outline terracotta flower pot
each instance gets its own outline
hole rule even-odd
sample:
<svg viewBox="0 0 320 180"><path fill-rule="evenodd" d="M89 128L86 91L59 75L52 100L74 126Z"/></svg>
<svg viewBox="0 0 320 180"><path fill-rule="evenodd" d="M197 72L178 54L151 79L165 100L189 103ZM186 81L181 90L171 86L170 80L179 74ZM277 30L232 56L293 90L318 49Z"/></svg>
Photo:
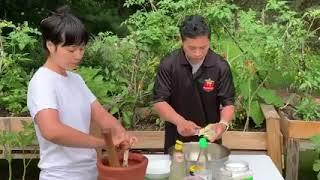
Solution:
<svg viewBox="0 0 320 180"><path fill-rule="evenodd" d="M128 163L128 167L111 167L108 165L108 161L107 157L102 158L97 161L98 175L98 180L144 180L145 175L148 162L148 160L143 154L135 153L129 153Z"/></svg>

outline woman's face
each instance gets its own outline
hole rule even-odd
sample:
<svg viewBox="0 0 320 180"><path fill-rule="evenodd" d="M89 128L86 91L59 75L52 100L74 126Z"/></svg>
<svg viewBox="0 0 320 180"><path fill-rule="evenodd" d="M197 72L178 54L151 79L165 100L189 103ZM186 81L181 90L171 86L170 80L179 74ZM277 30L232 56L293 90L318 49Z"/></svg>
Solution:
<svg viewBox="0 0 320 180"><path fill-rule="evenodd" d="M62 46L62 44L56 45L51 44L55 47L51 47L51 49L48 45L49 53L50 53L48 58L58 67L63 69L64 70L72 70L76 68L81 61L82 58L84 54L85 49L85 45L74 45Z"/></svg>

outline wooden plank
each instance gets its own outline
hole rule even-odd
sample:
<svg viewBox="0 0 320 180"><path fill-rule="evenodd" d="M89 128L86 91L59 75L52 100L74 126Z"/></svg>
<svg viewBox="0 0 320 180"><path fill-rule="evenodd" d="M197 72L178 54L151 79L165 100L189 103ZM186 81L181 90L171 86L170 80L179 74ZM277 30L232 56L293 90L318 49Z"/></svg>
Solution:
<svg viewBox="0 0 320 180"><path fill-rule="evenodd" d="M280 112L281 120L281 129L285 136L289 138L306 139L308 139L315 135L320 133L320 121L314 121L294 120L290 120L286 117L284 116L282 112Z"/></svg>
<svg viewBox="0 0 320 180"><path fill-rule="evenodd" d="M304 139L308 139L315 135L320 133L320 122L312 121L308 121L308 122L300 120L287 120L289 121L288 125L289 123L288 129L289 127L288 137L295 138Z"/></svg>
<svg viewBox="0 0 320 180"><path fill-rule="evenodd" d="M130 131L130 133L138 138L138 142L135 144L133 148L142 149L163 149L164 147L164 131Z"/></svg>
<svg viewBox="0 0 320 180"><path fill-rule="evenodd" d="M314 150L315 148L315 144L312 143L311 140L309 140L299 139L299 150L301 151Z"/></svg>
<svg viewBox="0 0 320 180"><path fill-rule="evenodd" d="M244 150L265 150L267 149L266 142L266 133L264 132L250 132L232 131L228 131L223 137L223 145L231 149ZM163 149L164 145L164 131L133 131L129 132L136 136L139 140L138 143L132 148L145 149Z"/></svg>
<svg viewBox="0 0 320 180"><path fill-rule="evenodd" d="M286 169L286 180L298 180L298 175L299 157L299 140L294 138L290 138L288 139L287 148L287 152Z"/></svg>
<svg viewBox="0 0 320 180"><path fill-rule="evenodd" d="M286 139L289 135L289 131L288 133L289 127L289 121L285 120L285 118L282 112L280 111L279 110L279 114L281 118L280 121L280 128L282 133L285 137Z"/></svg>
<svg viewBox="0 0 320 180"><path fill-rule="evenodd" d="M223 135L222 140L222 144L230 149L247 150L267 150L267 136L266 132L251 132L233 131L228 131Z"/></svg>
<svg viewBox="0 0 320 180"><path fill-rule="evenodd" d="M263 112L264 116L266 120L267 136L267 150L268 154L278 169L281 174L282 172L282 143L282 138L280 128L280 117L274 107L270 105L261 105L261 108Z"/></svg>
<svg viewBox="0 0 320 180"><path fill-rule="evenodd" d="M21 131L23 130L23 126L22 121L26 121L28 123L33 123L33 121L31 117L13 117L15 118L11 118L10 125L10 131L12 132L16 132Z"/></svg>
<svg viewBox="0 0 320 180"><path fill-rule="evenodd" d="M231 131L227 131L223 136L223 144L230 149L239 150L267 150L267 136L266 132L253 132ZM132 149L155 149L159 150L163 149L164 143L164 131L130 131L133 135L137 136L139 140L137 144ZM25 120L31 122L33 120L29 117L19 117L17 118L13 117L6 118L8 117L0 117L0 121L4 122L9 121L9 127L8 128L14 131L22 130L22 125L20 121ZM90 133L96 135L94 136L99 136L100 130L98 126L92 125ZM1 127L7 126L2 123Z"/></svg>
<svg viewBox="0 0 320 180"><path fill-rule="evenodd" d="M18 147L13 147L11 150L11 154L13 159L28 159L39 158L39 147L34 145L32 146L28 146L24 148ZM1 148L0 146L0 159L5 159L5 153L2 146Z"/></svg>
<svg viewBox="0 0 320 180"><path fill-rule="evenodd" d="M0 121L2 125L0 125L0 131L3 130L8 130L12 132L17 132L23 130L23 126L21 121L26 121L30 123L32 123L32 118L30 117L0 117Z"/></svg>

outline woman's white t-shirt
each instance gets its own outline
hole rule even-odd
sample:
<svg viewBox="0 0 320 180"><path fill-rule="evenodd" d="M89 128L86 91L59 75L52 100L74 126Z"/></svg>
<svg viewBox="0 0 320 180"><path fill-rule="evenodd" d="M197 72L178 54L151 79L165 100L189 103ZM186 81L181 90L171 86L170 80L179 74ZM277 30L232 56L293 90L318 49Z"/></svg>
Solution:
<svg viewBox="0 0 320 180"><path fill-rule="evenodd" d="M68 71L66 76L61 75L45 67L41 67L34 75L29 83L27 99L28 108L33 119L39 111L50 108L58 110L60 121L64 124L74 128L83 132L89 134L91 114L91 105L96 99L83 80L78 74ZM79 180L96 180L97 175L96 164L96 153L94 149L82 148L73 148L55 144L43 138L36 123L35 124L35 128L40 150L40 160L38 165L41 170L40 176L40 180L68 180L72 179Z"/></svg>

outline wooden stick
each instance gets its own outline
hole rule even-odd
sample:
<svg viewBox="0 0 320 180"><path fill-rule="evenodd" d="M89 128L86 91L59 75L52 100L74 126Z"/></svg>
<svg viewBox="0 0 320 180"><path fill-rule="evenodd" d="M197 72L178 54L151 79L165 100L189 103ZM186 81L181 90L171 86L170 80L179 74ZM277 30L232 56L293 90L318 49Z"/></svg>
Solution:
<svg viewBox="0 0 320 180"><path fill-rule="evenodd" d="M128 159L129 153L129 149L124 151L123 162L123 167L128 167Z"/></svg>
<svg viewBox="0 0 320 180"><path fill-rule="evenodd" d="M106 129L102 131L106 145L106 149L108 153L108 157L109 165L112 167L120 167L120 163L119 160L114 144L113 144L111 131L110 129Z"/></svg>

